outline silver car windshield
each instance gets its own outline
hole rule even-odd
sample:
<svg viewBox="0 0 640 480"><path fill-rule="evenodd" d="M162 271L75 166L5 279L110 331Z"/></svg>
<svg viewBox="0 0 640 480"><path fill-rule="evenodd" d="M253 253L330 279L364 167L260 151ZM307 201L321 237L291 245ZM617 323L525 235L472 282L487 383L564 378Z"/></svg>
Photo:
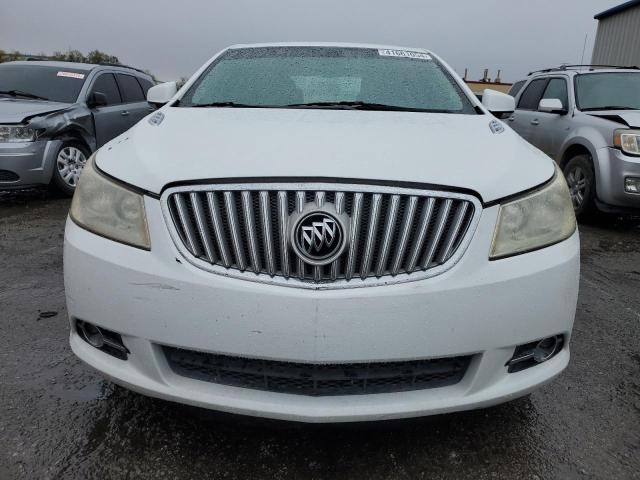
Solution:
<svg viewBox="0 0 640 480"><path fill-rule="evenodd" d="M226 52L205 71L176 105L186 107L236 107L395 110L474 114L475 110L469 100L446 70L432 57L425 53L400 50L385 50L357 48L308 47L267 47L261 48L232 49Z"/></svg>
<svg viewBox="0 0 640 480"><path fill-rule="evenodd" d="M5 64L0 66L0 97L8 96L22 99L41 100L69 103L75 102L84 83L87 71L73 68L72 64L68 67L46 66L38 65L35 61L33 64L27 65Z"/></svg>
<svg viewBox="0 0 640 480"><path fill-rule="evenodd" d="M581 74L576 76L575 84L577 106L581 111L604 110L640 110L640 73L626 72L612 73Z"/></svg>

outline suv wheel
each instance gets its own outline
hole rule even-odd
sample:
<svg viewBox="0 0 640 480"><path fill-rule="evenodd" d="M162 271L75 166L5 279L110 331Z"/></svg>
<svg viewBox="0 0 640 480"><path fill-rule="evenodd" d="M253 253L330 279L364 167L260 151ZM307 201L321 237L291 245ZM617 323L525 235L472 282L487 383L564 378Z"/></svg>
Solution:
<svg viewBox="0 0 640 480"><path fill-rule="evenodd" d="M61 192L69 196L73 195L74 191L83 168L89 156L87 149L80 143L76 141L65 141L59 149L56 157L52 181L52 185Z"/></svg>
<svg viewBox="0 0 640 480"><path fill-rule="evenodd" d="M588 155L579 155L570 159L564 168L564 174L568 185L576 216L580 220L584 220L592 216L596 212L595 199L595 176L592 164Z"/></svg>

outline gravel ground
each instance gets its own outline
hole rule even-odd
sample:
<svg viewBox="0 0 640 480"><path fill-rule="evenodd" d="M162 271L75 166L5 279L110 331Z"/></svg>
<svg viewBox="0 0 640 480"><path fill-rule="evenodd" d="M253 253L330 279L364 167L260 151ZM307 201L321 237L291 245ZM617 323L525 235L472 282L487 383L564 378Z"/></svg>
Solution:
<svg viewBox="0 0 640 480"><path fill-rule="evenodd" d="M0 195L0 405L0 479L227 478L263 478L366 479L399 478L504 479L640 478L640 228L610 223L582 227L582 282L569 368L559 379L523 399L485 410L393 422L321 426L261 420L217 413L144 397L110 384L74 357L69 348L62 273L62 238L69 200L34 191Z"/></svg>

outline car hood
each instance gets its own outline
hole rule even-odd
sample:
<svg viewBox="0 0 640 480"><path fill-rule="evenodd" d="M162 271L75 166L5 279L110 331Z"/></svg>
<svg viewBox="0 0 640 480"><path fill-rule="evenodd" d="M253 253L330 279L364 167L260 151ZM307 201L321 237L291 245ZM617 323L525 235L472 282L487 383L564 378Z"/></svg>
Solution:
<svg viewBox="0 0 640 480"><path fill-rule="evenodd" d="M100 169L121 180L153 193L160 193L166 185L186 181L210 181L218 179L298 177L320 179L349 179L417 183L474 190L485 201L495 200L533 187L550 179L554 172L553 162L507 127L500 133L493 133L489 125L496 120L490 115L469 115L341 110L289 109L176 108L166 107L161 110L166 117L158 126L143 120L132 129L108 143L98 152L96 162Z"/></svg>
<svg viewBox="0 0 640 480"><path fill-rule="evenodd" d="M68 108L71 104L56 102L32 100L28 100L9 98L0 98L0 124L9 124L22 123L27 119L34 116L49 113Z"/></svg>
<svg viewBox="0 0 640 480"><path fill-rule="evenodd" d="M604 110L602 111L592 111L588 112L590 115L614 121L625 124L630 127L640 128L640 110L629 111L627 110Z"/></svg>

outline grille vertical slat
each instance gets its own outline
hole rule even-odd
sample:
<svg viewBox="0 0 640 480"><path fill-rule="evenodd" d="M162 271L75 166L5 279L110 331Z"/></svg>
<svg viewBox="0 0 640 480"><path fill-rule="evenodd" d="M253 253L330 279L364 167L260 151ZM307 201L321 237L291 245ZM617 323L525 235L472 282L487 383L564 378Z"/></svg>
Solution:
<svg viewBox="0 0 640 480"><path fill-rule="evenodd" d="M413 226L413 222L418 202L418 197L412 196L408 198L408 203L402 225L397 249L391 269L391 275L396 276L400 269L409 240L409 237Z"/></svg>
<svg viewBox="0 0 640 480"><path fill-rule="evenodd" d="M344 192L336 192L335 197L335 209L337 214L340 215L344 212L345 204L345 197ZM335 259L331 264L330 277L333 282L338 278L338 271L340 267L341 262L340 258Z"/></svg>
<svg viewBox="0 0 640 480"><path fill-rule="evenodd" d="M363 253L361 270L360 275L362 279L366 278L370 272L373 253L375 247L376 237L382 202L382 194L374 194L373 196L369 221L369 226L366 239L365 248Z"/></svg>
<svg viewBox="0 0 640 480"><path fill-rule="evenodd" d="M342 283L342 287L376 284L376 278L393 277L402 282L402 275L415 279L434 275L448 268L464 251L477 224L480 202L468 195L398 188L324 183L320 184L248 184L189 187L174 187L163 194L162 207L171 228L172 237L185 257L197 266L229 275L244 278L264 277L263 281L293 285ZM298 254L291 243L296 240L291 223L322 211L335 216L346 243L331 263L318 265ZM314 232L316 241L330 232L318 230ZM324 248L330 250L332 245L325 236ZM324 224L317 223L313 228L320 229Z"/></svg>
<svg viewBox="0 0 640 480"><path fill-rule="evenodd" d="M297 191L296 194L296 212L300 214L303 212L304 206L306 202L306 191ZM305 277L305 262L301 258L297 258L297 272L298 276L302 281Z"/></svg>
<svg viewBox="0 0 640 480"><path fill-rule="evenodd" d="M243 247L241 244L240 229L234 196L232 192L226 191L224 195L225 208L228 220L231 236L233 250L237 266L242 271L246 270L247 266Z"/></svg>
<svg viewBox="0 0 640 480"><path fill-rule="evenodd" d="M391 198L390 206L388 211L384 229L384 235L376 268L376 276L380 277L384 273L391 248L391 243L395 229L397 217L401 199L400 195L393 195Z"/></svg>
<svg viewBox="0 0 640 480"><path fill-rule="evenodd" d="M360 229L360 225L362 210L362 206L364 195L358 192L354 194L353 201L353 206L349 236L349 248L345 273L346 280L351 280L354 274L356 259L358 251L358 246Z"/></svg>
<svg viewBox="0 0 640 480"><path fill-rule="evenodd" d="M463 224L463 222L469 206L467 202L459 202L457 209L450 228L447 234L444 245L437 261L441 263L445 262L451 256L455 244Z"/></svg>
<svg viewBox="0 0 640 480"><path fill-rule="evenodd" d="M202 253L196 241L196 235L185 201L183 194L177 194L174 199L180 224L189 250L194 256L199 257Z"/></svg>
<svg viewBox="0 0 640 480"><path fill-rule="evenodd" d="M256 238L256 229L251 192L249 191L243 191L241 194L246 236L251 262L251 267L257 275L261 269Z"/></svg>
<svg viewBox="0 0 640 480"><path fill-rule="evenodd" d="M427 268L431 263L439 246L441 238L445 230L448 219L449 212L453 203L452 199L446 199L440 209L438 216L434 234L431 238L427 250L421 263L423 269Z"/></svg>
<svg viewBox="0 0 640 480"><path fill-rule="evenodd" d="M407 272L413 272L414 270L426 239L435 207L436 201L434 198L428 198L424 206L419 225L419 230L412 249L406 268Z"/></svg>
<svg viewBox="0 0 640 480"><path fill-rule="evenodd" d="M278 222L280 247L281 263L282 273L285 278L289 278L289 261L288 236L288 197L286 191L278 191Z"/></svg>
<svg viewBox="0 0 640 480"><path fill-rule="evenodd" d="M326 197L325 192L321 191L317 191L315 195L315 203L316 207L321 208L324 206ZM322 272L324 267L320 266L314 266L314 281L317 282L321 281L323 276Z"/></svg>
<svg viewBox="0 0 640 480"><path fill-rule="evenodd" d="M264 246L264 251L266 262L267 271L270 276L272 276L276 274L274 247L273 246L274 241L272 235L271 216L270 197L268 191L261 191L259 195L260 203L260 213Z"/></svg>
<svg viewBox="0 0 640 480"><path fill-rule="evenodd" d="M229 249L224 232L224 228L221 216L221 209L217 198L214 192L207 192L206 196L209 209L211 222L213 227L213 231L217 246L223 263L225 267L229 267L233 262L230 255Z"/></svg>
<svg viewBox="0 0 640 480"><path fill-rule="evenodd" d="M217 259L215 253L210 233L206 223L206 219L200 197L197 192L192 192L189 194L191 205L195 219L198 233L207 259L210 263L215 263Z"/></svg>

